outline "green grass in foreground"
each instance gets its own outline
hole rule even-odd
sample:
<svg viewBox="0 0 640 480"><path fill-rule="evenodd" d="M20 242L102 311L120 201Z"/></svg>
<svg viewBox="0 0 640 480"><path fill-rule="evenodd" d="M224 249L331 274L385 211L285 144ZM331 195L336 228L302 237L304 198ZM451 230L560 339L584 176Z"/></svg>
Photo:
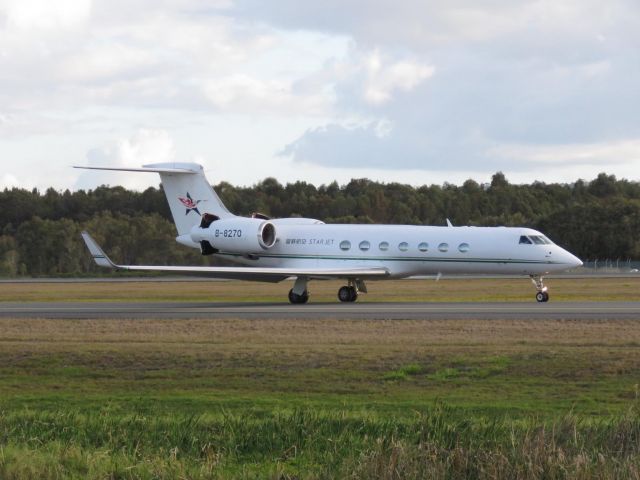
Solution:
<svg viewBox="0 0 640 480"><path fill-rule="evenodd" d="M26 410L0 414L0 432L3 442L0 458L0 479L41 478L338 478L637 478L640 465L640 420L636 407L617 417L587 421L573 414L544 421L534 417L515 420L505 416L481 416L439 404L413 413L412 418L397 418L365 411L302 409L279 409L264 415L250 410L193 415L115 414L106 407L85 415L68 411L42 412Z"/></svg>
<svg viewBox="0 0 640 480"><path fill-rule="evenodd" d="M637 478L640 474L639 321L474 320L375 321L359 320L58 320L0 319L0 479L259 478Z"/></svg>

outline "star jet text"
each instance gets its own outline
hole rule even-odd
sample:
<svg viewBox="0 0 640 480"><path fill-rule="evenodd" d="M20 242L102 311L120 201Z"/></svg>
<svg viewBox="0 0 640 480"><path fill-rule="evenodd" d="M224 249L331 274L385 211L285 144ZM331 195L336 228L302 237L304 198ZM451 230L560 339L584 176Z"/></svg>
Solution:
<svg viewBox="0 0 640 480"><path fill-rule="evenodd" d="M329 246L334 244L335 239L327 238L288 238L284 241L286 245L322 245Z"/></svg>

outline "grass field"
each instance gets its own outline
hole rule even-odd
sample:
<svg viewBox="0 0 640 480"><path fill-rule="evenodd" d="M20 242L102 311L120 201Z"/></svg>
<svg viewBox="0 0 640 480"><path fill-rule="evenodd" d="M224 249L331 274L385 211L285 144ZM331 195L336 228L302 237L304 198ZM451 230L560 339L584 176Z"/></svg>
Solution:
<svg viewBox="0 0 640 480"><path fill-rule="evenodd" d="M148 282L130 281L107 283L14 283L0 284L0 301L204 301L227 302L249 301L256 302L287 302L287 294L293 282L284 282L276 284L230 281ZM423 302L446 301L504 301L531 302L536 291L528 277L507 279L478 279L448 278L438 281L430 280L374 281L367 283L369 294L359 296L358 302L375 302L418 301ZM577 279L552 277L545 280L554 301L608 301L619 300L640 301L640 274L637 278L621 277L616 278L586 277ZM337 289L345 282L335 281L312 281L309 285L312 302L336 302Z"/></svg>
<svg viewBox="0 0 640 480"><path fill-rule="evenodd" d="M640 478L640 321L418 320L414 321L322 320L76 320L0 319L0 479L116 478ZM247 298L246 284L197 282L176 284L38 284L2 286L0 298L61 300L178 299L181 292L193 300L236 301ZM476 298L488 284L514 301L531 301L532 287L525 282L487 280L390 282L371 286L369 300ZM627 279L601 281L554 280L549 284L560 300L598 293L602 298L638 300L638 285ZM318 282L313 301L333 301L336 284ZM257 296L281 302L282 286L266 286Z"/></svg>

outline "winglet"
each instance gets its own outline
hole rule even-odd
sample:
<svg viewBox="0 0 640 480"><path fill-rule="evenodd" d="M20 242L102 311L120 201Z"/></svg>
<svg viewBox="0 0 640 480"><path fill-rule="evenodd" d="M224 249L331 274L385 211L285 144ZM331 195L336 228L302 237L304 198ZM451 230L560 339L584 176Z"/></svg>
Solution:
<svg viewBox="0 0 640 480"><path fill-rule="evenodd" d="M112 262L97 243L90 235L87 231L82 231L81 235L96 263L98 265L102 267L117 268L117 265Z"/></svg>

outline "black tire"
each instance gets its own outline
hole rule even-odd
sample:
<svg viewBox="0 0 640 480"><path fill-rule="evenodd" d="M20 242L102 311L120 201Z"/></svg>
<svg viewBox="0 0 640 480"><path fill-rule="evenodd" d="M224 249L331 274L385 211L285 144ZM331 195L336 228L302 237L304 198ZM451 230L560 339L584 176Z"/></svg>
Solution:
<svg viewBox="0 0 640 480"><path fill-rule="evenodd" d="M543 292L544 294L544 300L542 301L547 302L549 301L549 296L548 292Z"/></svg>
<svg viewBox="0 0 640 480"><path fill-rule="evenodd" d="M300 294L300 302L298 303L305 304L308 302L309 298L309 294L307 290L305 290L301 296Z"/></svg>
<svg viewBox="0 0 640 480"><path fill-rule="evenodd" d="M342 302L352 302L352 287L346 286L344 286L339 289L338 294L338 299Z"/></svg>
<svg viewBox="0 0 640 480"><path fill-rule="evenodd" d="M288 297L291 304L305 304L308 302L309 298L309 294L307 290L304 291L303 294L299 295L293 292L293 288L289 292Z"/></svg>
<svg viewBox="0 0 640 480"><path fill-rule="evenodd" d="M291 289L288 294L288 298L290 303L293 304L297 304L298 296L298 295L293 292L293 289Z"/></svg>
<svg viewBox="0 0 640 480"><path fill-rule="evenodd" d="M350 302L354 302L356 301L358 297L358 293L356 289L353 287L349 287L351 296L350 297Z"/></svg>
<svg viewBox="0 0 640 480"><path fill-rule="evenodd" d="M541 291L536 293L536 301L540 303L548 301L548 294L547 296L546 292L541 292Z"/></svg>

